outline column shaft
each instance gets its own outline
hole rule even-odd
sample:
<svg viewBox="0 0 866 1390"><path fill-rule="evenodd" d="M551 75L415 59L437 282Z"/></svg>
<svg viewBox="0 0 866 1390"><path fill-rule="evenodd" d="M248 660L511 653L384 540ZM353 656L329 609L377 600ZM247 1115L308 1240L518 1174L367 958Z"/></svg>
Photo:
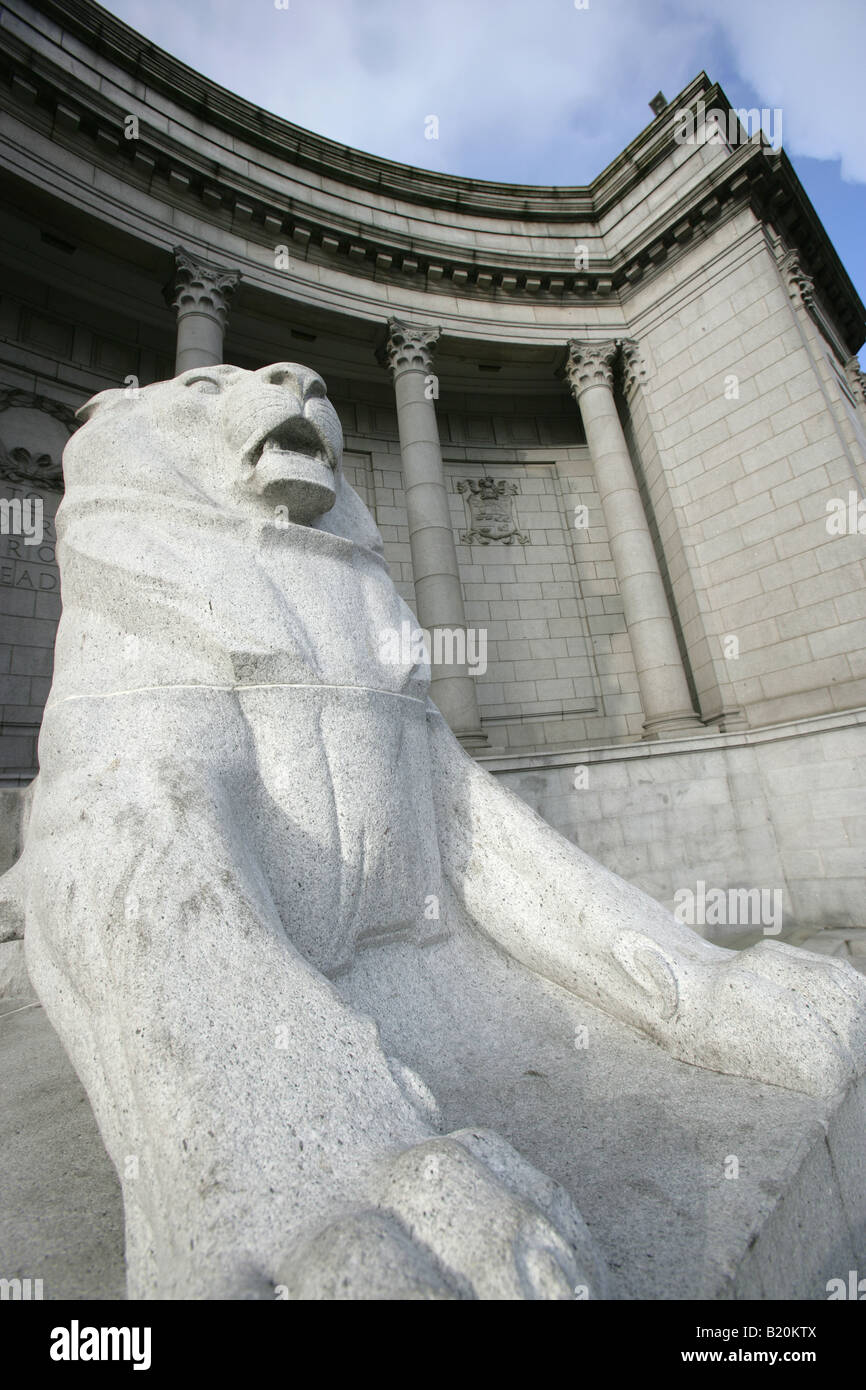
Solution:
<svg viewBox="0 0 866 1390"><path fill-rule="evenodd" d="M413 326L390 320L386 357L393 374L417 612L420 624L433 638L431 696L454 731L468 747L482 746L485 741L481 728L475 684L465 662L435 662L436 631L466 632L466 618L434 403L426 384L432 373L432 351L439 329ZM450 643L443 642L442 654L450 653Z"/></svg>
<svg viewBox="0 0 866 1390"><path fill-rule="evenodd" d="M692 702L664 586L634 470L613 395L612 368L618 345L613 342L584 344L570 343L568 378L580 409L592 460L636 668L644 714L644 737L653 738L700 727Z"/></svg>

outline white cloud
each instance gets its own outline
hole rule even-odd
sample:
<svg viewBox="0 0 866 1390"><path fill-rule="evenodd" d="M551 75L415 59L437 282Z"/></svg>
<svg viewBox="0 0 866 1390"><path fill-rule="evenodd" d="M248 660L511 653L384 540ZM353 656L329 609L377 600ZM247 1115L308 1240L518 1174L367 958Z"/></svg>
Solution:
<svg viewBox="0 0 866 1390"><path fill-rule="evenodd" d="M841 159L842 178L866 183L866 148L858 117L866 42L866 5L863 0L788 0L773 4L763 0L725 0L715 11L733 54L739 75L758 92L762 105L782 110L783 143L789 154L825 159ZM704 8L705 0L689 0L690 8Z"/></svg>
<svg viewBox="0 0 866 1390"><path fill-rule="evenodd" d="M436 0L412 5L399 0L292 0L286 12L263 0L239 8L234 0L213 0L206 6L178 7L173 0L109 0L109 8L173 53L230 88L297 123L348 144L412 164L478 176L530 182L586 183L652 119L647 102L662 85L672 96L701 69L712 21L699 15L681 14L672 22L661 22L658 7L641 0L590 0L590 10L575 10L573 0ZM439 116L439 141L424 139L424 117Z"/></svg>

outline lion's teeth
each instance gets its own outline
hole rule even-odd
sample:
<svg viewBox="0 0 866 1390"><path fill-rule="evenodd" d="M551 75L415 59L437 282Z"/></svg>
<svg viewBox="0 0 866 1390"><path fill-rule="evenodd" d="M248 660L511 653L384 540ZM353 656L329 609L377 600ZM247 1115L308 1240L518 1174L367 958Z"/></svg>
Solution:
<svg viewBox="0 0 866 1390"><path fill-rule="evenodd" d="M265 453L275 453L284 455L299 454L308 456L321 464L325 464L329 462L326 451L320 448L315 450L310 446L299 442L294 444L281 438L279 434L275 434L266 437L256 451L255 461L259 460Z"/></svg>

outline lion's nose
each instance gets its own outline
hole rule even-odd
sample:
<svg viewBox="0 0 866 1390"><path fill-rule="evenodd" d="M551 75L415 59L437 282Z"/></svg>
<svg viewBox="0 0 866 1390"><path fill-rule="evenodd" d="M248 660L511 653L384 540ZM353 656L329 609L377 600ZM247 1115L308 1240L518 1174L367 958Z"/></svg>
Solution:
<svg viewBox="0 0 866 1390"><path fill-rule="evenodd" d="M269 385L288 387L305 401L312 397L324 397L326 393L325 383L317 373L300 364L283 362L270 365L256 373L259 379Z"/></svg>

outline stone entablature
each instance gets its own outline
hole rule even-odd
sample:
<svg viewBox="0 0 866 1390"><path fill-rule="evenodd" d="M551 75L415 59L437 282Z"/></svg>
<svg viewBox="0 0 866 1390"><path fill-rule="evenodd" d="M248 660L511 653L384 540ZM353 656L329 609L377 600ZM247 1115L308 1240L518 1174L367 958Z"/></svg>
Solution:
<svg viewBox="0 0 866 1390"><path fill-rule="evenodd" d="M589 187L545 189L463 179L411 168L335 144L258 109L188 69L85 0L70 5L41 0L36 7L106 57L128 81L130 111L141 114L139 139L124 139L125 112L41 53L35 63L33 52L4 28L0 98L28 111L28 120L76 147L87 146L88 157L169 205L199 204L202 216L254 243L289 245L300 263L322 263L368 280L473 298L588 303L628 297L633 288L721 216L749 203L759 217L771 218L789 243L799 247L841 326L849 353L860 347L864 310L786 158L751 140L709 162L704 176L669 208L617 244L609 212L678 148L673 141L676 112L701 99L708 105L728 106L723 93L702 73ZM142 79L180 111L193 112L201 139L182 145L148 122L148 108L140 96ZM264 183L265 160L256 161L259 183L226 152L215 175L212 151L226 145L226 134L283 161ZM311 200L302 172L312 167L346 204L346 215L323 218ZM394 235L385 197L405 206L408 235ZM436 218L437 238L411 210L419 204L448 213ZM448 238L448 220L476 235L478 246L467 255L464 237ZM523 253L528 222L535 247L547 234L548 248ZM35 8L17 0L22 14ZM575 254L583 245L589 260Z"/></svg>

